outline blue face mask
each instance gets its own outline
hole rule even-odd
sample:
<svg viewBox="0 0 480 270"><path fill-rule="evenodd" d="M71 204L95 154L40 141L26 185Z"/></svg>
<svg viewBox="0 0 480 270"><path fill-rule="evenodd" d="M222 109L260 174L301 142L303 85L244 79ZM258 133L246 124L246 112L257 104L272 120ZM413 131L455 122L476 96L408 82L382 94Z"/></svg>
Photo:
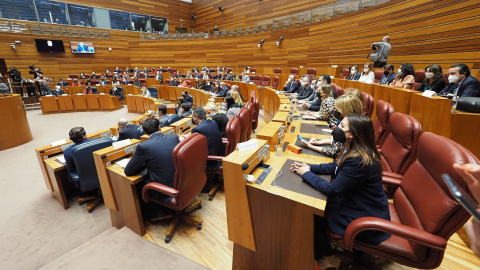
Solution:
<svg viewBox="0 0 480 270"><path fill-rule="evenodd" d="M212 114L211 112L208 116L211 118L214 116L213 112Z"/></svg>

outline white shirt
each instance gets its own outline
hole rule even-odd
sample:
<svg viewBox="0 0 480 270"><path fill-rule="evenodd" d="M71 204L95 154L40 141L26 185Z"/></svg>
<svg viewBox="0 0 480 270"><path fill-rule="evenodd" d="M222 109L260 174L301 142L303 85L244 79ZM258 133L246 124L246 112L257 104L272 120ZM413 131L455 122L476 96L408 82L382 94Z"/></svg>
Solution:
<svg viewBox="0 0 480 270"><path fill-rule="evenodd" d="M364 76L363 71L359 80L359 82L369 83L369 84L373 83L375 78L374 73L375 72L371 71L367 74L365 75Z"/></svg>

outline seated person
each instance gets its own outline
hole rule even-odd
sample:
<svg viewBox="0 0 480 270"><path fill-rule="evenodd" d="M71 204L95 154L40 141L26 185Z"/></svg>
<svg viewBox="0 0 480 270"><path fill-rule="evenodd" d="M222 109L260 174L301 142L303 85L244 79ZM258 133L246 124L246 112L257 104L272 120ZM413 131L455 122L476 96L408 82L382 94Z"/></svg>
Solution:
<svg viewBox="0 0 480 270"><path fill-rule="evenodd" d="M343 131L342 136L346 142L346 151L339 160L324 164L315 165L295 162L291 167L292 171L300 175L303 180L322 193L327 196L326 208L324 217L315 216L315 237L314 242L315 258L322 270L333 267L338 268L340 262L333 254L327 234L327 230L335 234L343 236L348 225L356 219L369 216L390 220L388 201L382 186L382 169L380 155L375 145L373 125L371 119L361 115L351 114L343 119L339 127ZM389 238L390 234L379 231L365 231L359 233L356 240L369 244L377 245ZM316 175L331 175L335 180L331 182L327 181Z"/></svg>
<svg viewBox="0 0 480 270"><path fill-rule="evenodd" d="M223 143L221 134L216 122L213 120L207 120L205 110L201 107L196 107L193 111L192 117L192 121L196 126L192 129L191 133L199 133L205 136L207 140L208 146L208 155L223 156L225 153L225 148ZM221 162L217 161L207 161L206 170L214 170L221 166ZM180 139L182 140L186 137L185 135Z"/></svg>
<svg viewBox="0 0 480 270"><path fill-rule="evenodd" d="M302 76L300 90L296 93L292 93L290 96L291 99L295 99L300 100L308 98L312 93L313 92L313 88L311 87L312 79L311 80L310 76Z"/></svg>
<svg viewBox="0 0 480 270"><path fill-rule="evenodd" d="M236 105L235 100L231 95L229 95L223 100L225 100L226 106L226 114L229 120L230 119L233 117L237 117L236 116L240 110L240 108Z"/></svg>
<svg viewBox="0 0 480 270"><path fill-rule="evenodd" d="M187 71L186 77L184 78L189 79L193 79L193 74L192 76L191 71Z"/></svg>
<svg viewBox="0 0 480 270"><path fill-rule="evenodd" d="M120 92L118 88L114 86L113 85L109 92L110 95L113 96L120 96Z"/></svg>
<svg viewBox="0 0 480 270"><path fill-rule="evenodd" d="M332 83L331 80L331 76L327 74L324 74L320 76L320 81L322 85L325 84L331 85L332 87L332 89L333 97L336 98L338 97L338 95L335 90L335 88Z"/></svg>
<svg viewBox="0 0 480 270"><path fill-rule="evenodd" d="M142 127L146 134L151 137L149 139L137 145L134 155L130 160L124 170L125 175L130 176L136 175L146 168L148 173L144 176L145 181L142 183L146 184L152 182L156 182L170 187L174 186L175 167L173 161L172 155L174 147L179 143L179 139L177 135L165 135L160 132L159 121L155 118L150 118L143 122ZM172 197L156 192L152 194L155 199L166 203L170 201Z"/></svg>
<svg viewBox="0 0 480 270"><path fill-rule="evenodd" d="M59 79L59 80L57 84L57 86L65 87L68 86L68 82L62 80L64 79L60 78Z"/></svg>
<svg viewBox="0 0 480 270"><path fill-rule="evenodd" d="M240 108L240 109L244 107L244 103L240 97L239 92L235 91L232 91L230 94L230 95L234 100L237 107Z"/></svg>
<svg viewBox="0 0 480 270"><path fill-rule="evenodd" d="M72 152L74 147L83 143L95 140L97 140L96 138L90 139L88 139L88 138L85 131L83 127L74 127L76 128L72 128L69 132L69 138L74 144L69 147L63 151L64 157L65 158L67 171L70 173L76 173L76 167L73 158L73 154Z"/></svg>
<svg viewBox="0 0 480 270"><path fill-rule="evenodd" d="M103 75L99 81L99 84L102 85L109 85L109 80L105 79L105 78Z"/></svg>
<svg viewBox="0 0 480 270"><path fill-rule="evenodd" d="M180 111L182 112L180 116L182 117L180 118L185 118L190 116L192 113L191 106L186 103L182 103L181 105L181 109Z"/></svg>
<svg viewBox="0 0 480 270"><path fill-rule="evenodd" d="M86 86L85 91L84 89L83 94L93 94L93 91L91 86Z"/></svg>
<svg viewBox="0 0 480 270"><path fill-rule="evenodd" d="M239 90L239 86L237 85L232 85L231 90L228 92L234 91L238 92L239 95L242 101L242 102L246 102L245 101L242 95Z"/></svg>
<svg viewBox="0 0 480 270"><path fill-rule="evenodd" d="M185 80L181 77L179 77L180 84L177 86L182 87L188 87L187 81Z"/></svg>
<svg viewBox="0 0 480 270"><path fill-rule="evenodd" d="M429 66L425 68L425 78L421 85L415 90L423 92L429 90L434 91L438 93L444 89L446 84L445 80L443 76L443 72L441 66L435 64Z"/></svg>
<svg viewBox="0 0 480 270"><path fill-rule="evenodd" d="M357 80L357 82L360 78L361 74L359 71L359 67L355 65L354 66L353 65L351 69L351 73L347 78L347 80Z"/></svg>
<svg viewBox="0 0 480 270"><path fill-rule="evenodd" d="M51 90L51 94L56 96L65 94L65 93L58 84L55 88L56 89Z"/></svg>
<svg viewBox="0 0 480 270"><path fill-rule="evenodd" d="M226 126L229 120L229 119L225 113L224 111L220 113L218 108L215 104L209 103L204 107L205 112L207 115L207 117L209 117L216 122L221 134L222 138L226 138Z"/></svg>
<svg viewBox="0 0 480 270"><path fill-rule="evenodd" d="M79 79L87 79L88 78L88 74L87 76L84 72L81 72L79 76Z"/></svg>
<svg viewBox="0 0 480 270"><path fill-rule="evenodd" d="M190 105L191 107L193 104L193 98L190 94L189 95L187 90L183 90L185 91L182 91L182 97L184 98L185 102L186 103Z"/></svg>
<svg viewBox="0 0 480 270"><path fill-rule="evenodd" d="M124 140L127 139L136 139L140 140L140 137L145 134L142 128L138 125L131 123L126 119L125 118L121 118L118 122L118 128L119 132L118 141Z"/></svg>
<svg viewBox="0 0 480 270"><path fill-rule="evenodd" d="M73 81L72 86L82 86L83 85L82 82L75 78Z"/></svg>
<svg viewBox="0 0 480 270"><path fill-rule="evenodd" d="M387 64L383 67L384 71L383 70L384 75L381 78L379 82L379 84L388 85L390 85L394 80L397 75L394 71L394 65L390 64Z"/></svg>
<svg viewBox="0 0 480 270"><path fill-rule="evenodd" d="M167 106L162 104L158 106L158 112L160 127L164 127L165 125L166 120L172 115L168 114L167 113Z"/></svg>
<svg viewBox="0 0 480 270"><path fill-rule="evenodd" d="M294 93L298 92L299 88L299 84L296 82L295 77L294 75L290 75L287 80L287 81L284 86L283 91L286 93Z"/></svg>
<svg viewBox="0 0 480 270"><path fill-rule="evenodd" d="M449 82L448 86L443 89L438 95L456 95L460 97L480 97L480 82L470 74L470 71L467 65L463 64L457 64L450 67L449 72L449 76L448 78Z"/></svg>
<svg viewBox="0 0 480 270"><path fill-rule="evenodd" d="M366 63L363 68L363 72L362 72L360 77L358 81L366 83L371 84L374 82L375 77L374 73L372 69L372 64L370 63Z"/></svg>
<svg viewBox="0 0 480 270"><path fill-rule="evenodd" d="M135 77L134 80L133 85L138 86L136 87L141 87L141 83L138 79L138 77Z"/></svg>
<svg viewBox="0 0 480 270"><path fill-rule="evenodd" d="M247 75L244 71L242 74L242 82L246 83L250 83L250 79L249 75Z"/></svg>
<svg viewBox="0 0 480 270"><path fill-rule="evenodd" d="M151 93L150 92L146 87L143 87L141 88L142 92L141 96L146 97L151 97Z"/></svg>
<svg viewBox="0 0 480 270"><path fill-rule="evenodd" d="M8 94L10 92L8 87L5 83L1 82L0 83L0 94Z"/></svg>
<svg viewBox="0 0 480 270"><path fill-rule="evenodd" d="M160 83L163 83L163 74L162 76L161 71L157 71L155 77L156 80L160 81Z"/></svg>
<svg viewBox="0 0 480 270"><path fill-rule="evenodd" d="M220 82L220 87L219 85L218 92L216 94L217 97L225 97L228 91L228 88L226 87L224 82Z"/></svg>
<svg viewBox="0 0 480 270"><path fill-rule="evenodd" d="M321 106L320 107L320 111L317 113L313 113L309 111L306 112L306 114L314 116L320 120L325 121L328 123L329 127L332 127L336 125L336 119L333 114L335 106L335 99L333 98L333 94L331 85L325 84L327 85L322 85L319 89L319 94L318 94L322 100Z"/></svg>
<svg viewBox="0 0 480 270"><path fill-rule="evenodd" d="M90 75L90 79L97 79L98 77L96 76L99 76L94 73L96 72L92 72L91 77Z"/></svg>
<svg viewBox="0 0 480 270"><path fill-rule="evenodd" d="M319 90L322 85L321 84L318 88L312 95L314 95L313 100L311 101L307 101L311 99L311 97L310 96L308 100L304 100L302 106L304 108L306 108L313 111L317 111L321 109L320 108L322 101L321 94L320 96Z"/></svg>
<svg viewBox="0 0 480 270"><path fill-rule="evenodd" d="M300 141L303 146L318 152L324 155L332 157L336 159L341 152L343 151L345 142L339 134L342 135L343 131L338 127L340 123L347 115L354 114L363 114L363 101L357 97L349 94L345 94L335 100L335 106L334 115L337 120L337 124L335 128L332 132L332 137L328 139L316 140L315 138L311 138L308 142L304 141ZM322 147L317 145L330 145L330 148ZM361 96L361 92L357 90L360 94Z"/></svg>
<svg viewBox="0 0 480 270"><path fill-rule="evenodd" d="M178 86L178 85L177 81L173 78L171 78L170 83L169 85L172 86Z"/></svg>
<svg viewBox="0 0 480 270"><path fill-rule="evenodd" d="M175 109L176 114L178 114L181 118L182 113L183 113L181 109L182 104L186 102L185 101L183 97L179 97L178 99L177 97L177 105Z"/></svg>
<svg viewBox="0 0 480 270"><path fill-rule="evenodd" d="M406 63L401 65L397 72L398 74L390 85L395 87L409 89L413 89L415 80L414 75L414 69L413 65Z"/></svg>

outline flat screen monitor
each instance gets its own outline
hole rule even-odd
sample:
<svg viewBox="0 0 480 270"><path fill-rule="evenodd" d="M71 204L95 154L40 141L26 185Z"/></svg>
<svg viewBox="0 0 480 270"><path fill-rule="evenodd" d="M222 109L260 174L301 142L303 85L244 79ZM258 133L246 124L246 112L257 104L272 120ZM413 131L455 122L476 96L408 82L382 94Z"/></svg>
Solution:
<svg viewBox="0 0 480 270"><path fill-rule="evenodd" d="M70 41L70 42L72 53L95 53L95 50L93 42L81 41Z"/></svg>
<svg viewBox="0 0 480 270"><path fill-rule="evenodd" d="M62 40L39 39L38 39L35 39L35 43L38 51L41 52L65 52L65 50L64 45Z"/></svg>

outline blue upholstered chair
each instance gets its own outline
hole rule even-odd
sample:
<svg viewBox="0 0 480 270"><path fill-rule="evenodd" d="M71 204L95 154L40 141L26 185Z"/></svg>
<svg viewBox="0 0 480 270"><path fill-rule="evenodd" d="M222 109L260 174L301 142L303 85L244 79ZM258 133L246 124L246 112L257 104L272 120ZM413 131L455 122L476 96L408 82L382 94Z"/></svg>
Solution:
<svg viewBox="0 0 480 270"><path fill-rule="evenodd" d="M176 114L169 116L165 122L165 126L170 126L171 124L176 122L177 121L181 120L181 117Z"/></svg>
<svg viewBox="0 0 480 270"><path fill-rule="evenodd" d="M158 95L157 88L153 87L149 87L148 90L153 98L158 98Z"/></svg>

